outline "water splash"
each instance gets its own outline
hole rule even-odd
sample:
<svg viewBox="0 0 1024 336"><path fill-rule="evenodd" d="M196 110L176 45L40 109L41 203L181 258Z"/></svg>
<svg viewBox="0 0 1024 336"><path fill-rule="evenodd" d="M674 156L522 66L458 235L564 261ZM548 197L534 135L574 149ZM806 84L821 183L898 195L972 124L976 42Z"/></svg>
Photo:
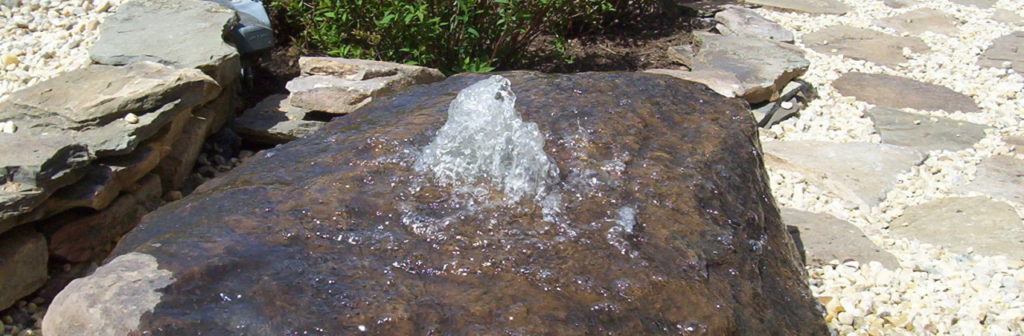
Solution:
<svg viewBox="0 0 1024 336"><path fill-rule="evenodd" d="M418 171L430 171L440 183L456 187L477 185L488 181L505 193L505 200L511 203L525 197L531 197L536 201L541 201L547 196L549 187L558 181L558 168L544 150L544 138L535 123L523 121L515 109L516 97L508 80L501 76L492 76L461 90L449 107L447 121L430 144L426 146L413 167Z"/></svg>

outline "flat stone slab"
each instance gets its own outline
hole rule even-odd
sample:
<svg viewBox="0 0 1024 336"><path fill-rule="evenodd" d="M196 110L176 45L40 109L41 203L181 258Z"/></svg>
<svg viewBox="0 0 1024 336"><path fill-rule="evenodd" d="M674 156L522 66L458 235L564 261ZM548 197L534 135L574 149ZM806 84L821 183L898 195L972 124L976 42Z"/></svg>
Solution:
<svg viewBox="0 0 1024 336"><path fill-rule="evenodd" d="M912 148L885 144L863 143L833 143L814 141L775 141L763 143L766 165L771 168L799 172L812 183L835 194L842 199L861 205L875 206L883 200L890 189L896 184L898 175L923 162L925 155Z"/></svg>
<svg viewBox="0 0 1024 336"><path fill-rule="evenodd" d="M290 81L286 86L290 94L289 101L291 106L308 110L339 114L350 113L367 104L375 98L391 94L413 85L424 84L442 80L446 77L439 70L423 67L387 62L325 57L303 57L298 61L303 75Z"/></svg>
<svg viewBox="0 0 1024 336"><path fill-rule="evenodd" d="M915 148L923 152L929 152L935 150L944 150L955 151L971 147L985 136L986 126L978 124L939 117L935 117L909 113L885 107L875 107L866 112L867 116L872 120L884 143Z"/></svg>
<svg viewBox="0 0 1024 336"><path fill-rule="evenodd" d="M915 0L883 0L885 5L894 8L904 8L919 4L919 2Z"/></svg>
<svg viewBox="0 0 1024 336"><path fill-rule="evenodd" d="M1005 199L1020 205L1024 205L1024 160L1017 159L1009 156L1004 156L998 155L982 160L978 167L975 179L965 187L965 191L972 191L982 193L995 198Z"/></svg>
<svg viewBox="0 0 1024 336"><path fill-rule="evenodd" d="M1015 136L1010 136L1002 138L1005 142L1011 146L1011 153L1019 155L1024 155L1024 135L1019 135Z"/></svg>
<svg viewBox="0 0 1024 336"><path fill-rule="evenodd" d="M57 189L72 184L85 174L89 164L95 158L85 145L75 143L72 139L56 137L38 138L0 133L0 171L5 172L0 177L0 234L16 225L15 217L28 212L35 208Z"/></svg>
<svg viewBox="0 0 1024 336"><path fill-rule="evenodd" d="M949 0L952 2L958 4L967 6L971 6L980 8L985 9L993 7L997 2L999 0Z"/></svg>
<svg viewBox="0 0 1024 336"><path fill-rule="evenodd" d="M719 70L707 70L693 71L669 69L651 69L644 72L666 75L697 83L703 84L713 91L723 96L731 98L739 97L744 93L742 84L735 74Z"/></svg>
<svg viewBox="0 0 1024 336"><path fill-rule="evenodd" d="M820 53L832 55L841 55L853 59L867 61L891 67L909 60L903 53L903 48L908 48L915 53L922 53L931 50L920 38L912 37L895 36L867 29L840 25L828 27L818 31L803 36L802 41L809 48Z"/></svg>
<svg viewBox="0 0 1024 336"><path fill-rule="evenodd" d="M794 34L777 23L767 19L751 9L735 6L730 6L726 9L715 14L715 19L719 24L715 27L722 35L733 36L743 36L758 37L785 43L794 43Z"/></svg>
<svg viewBox="0 0 1024 336"><path fill-rule="evenodd" d="M694 76L692 80L704 83L713 88L732 86L719 84L720 82L732 83L731 76L724 80L717 79L714 73L731 73L739 82L739 90L734 90L735 96L753 103L767 101L776 97L781 89L792 80L807 71L810 63L803 56L803 52L796 46L755 37L729 36L698 32L694 36L701 44L700 49L690 57L683 55L678 59L694 72L708 74L713 76ZM748 55L759 55L755 59ZM725 93L719 92L728 97Z"/></svg>
<svg viewBox="0 0 1024 336"><path fill-rule="evenodd" d="M15 301L30 294L43 285L47 279L47 265L48 257L45 237L31 228L21 227L0 235L0 274L4 275L0 277L0 310L3 310L15 303Z"/></svg>
<svg viewBox="0 0 1024 336"><path fill-rule="evenodd" d="M157 134L180 115L190 113L193 108L210 100L219 93L219 86L211 79L196 69L177 69L150 62L141 62L122 67L95 65L65 73L34 86L15 92L0 104L0 122L9 121L18 126L14 134L2 133L0 164L7 172L0 182L0 221L30 211L57 188L69 185L82 177L82 169L95 159L129 154L141 143ZM135 117L129 122L129 114Z"/></svg>
<svg viewBox="0 0 1024 336"><path fill-rule="evenodd" d="M908 208L902 216L893 221L889 228L894 235L942 246L959 253L964 253L970 248L983 255L1003 255L1017 259L1024 259L1024 222L1009 204L982 197L963 197L961 198L944 198Z"/></svg>
<svg viewBox="0 0 1024 336"><path fill-rule="evenodd" d="M1015 26L1020 26L1024 25L1024 17L1021 16L1011 11L1003 9L996 9L992 17L996 21L1004 23Z"/></svg>
<svg viewBox="0 0 1024 336"><path fill-rule="evenodd" d="M322 127L327 122L312 120L304 120L309 110L294 107L289 104L287 95L271 95L253 107L247 110L239 117L234 120L234 129L241 135L251 141L269 144L281 144L311 135Z"/></svg>
<svg viewBox="0 0 1024 336"><path fill-rule="evenodd" d="M150 173L133 187L133 191L123 193L102 211L85 213L69 211L35 224L49 237L49 250L51 255L73 263L84 262L103 258L109 251L109 246L134 227L142 217L162 204L161 197L162 193L160 177Z"/></svg>
<svg viewBox="0 0 1024 336"><path fill-rule="evenodd" d="M868 103L893 108L909 108L932 111L939 110L950 112L978 112L979 109L973 100L969 97L945 87L896 76L853 72L844 74L831 84L843 95L851 96Z"/></svg>
<svg viewBox="0 0 1024 336"><path fill-rule="evenodd" d="M1024 31L1017 31L1007 35L993 40L992 44L979 58L978 64L983 67L1010 68L1019 73L1024 73Z"/></svg>
<svg viewBox="0 0 1024 336"><path fill-rule="evenodd" d="M842 262L853 260L865 264L872 261L877 261L887 268L894 269L900 266L897 258L876 245L864 235L859 228L848 222L827 214L814 213L788 208L782 208L781 213L783 221L786 225L796 227L799 231L794 236L805 252L807 266L816 266L827 265L830 261L835 260Z"/></svg>
<svg viewBox="0 0 1024 336"><path fill-rule="evenodd" d="M144 1L128 1L104 21L100 28L100 37L90 51L90 56L98 64L123 65L141 61L150 61L180 68L197 68L208 74L223 85L238 75L229 72L238 72L238 54L235 48L223 40L238 22L235 12L210 1L188 0L148 0Z"/></svg>
<svg viewBox="0 0 1024 336"><path fill-rule="evenodd" d="M816 14L846 14L850 9L848 6L840 2L833 0L745 0L746 3L760 5L774 8L784 10Z"/></svg>
<svg viewBox="0 0 1024 336"><path fill-rule="evenodd" d="M878 20L874 23L880 26L893 29L899 32L910 34L921 34L925 32L930 32L949 35L958 31L957 20L952 16L941 11L929 8L921 8L898 15Z"/></svg>

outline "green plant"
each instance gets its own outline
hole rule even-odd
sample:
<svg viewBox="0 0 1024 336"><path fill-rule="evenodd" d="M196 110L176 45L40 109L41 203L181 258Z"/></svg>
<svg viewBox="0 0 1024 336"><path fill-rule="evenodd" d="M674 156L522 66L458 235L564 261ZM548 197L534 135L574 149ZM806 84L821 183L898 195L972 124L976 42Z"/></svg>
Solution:
<svg viewBox="0 0 1024 336"><path fill-rule="evenodd" d="M630 12L629 8L652 2L652 0L276 0L271 2L272 9L285 12L285 23L294 27L290 30L301 32L296 40L301 47L322 50L333 56L384 60L436 67L447 73L464 72L483 72L514 64L521 59L528 46L541 34L550 34L563 43L569 34L594 29L608 23L617 15Z"/></svg>

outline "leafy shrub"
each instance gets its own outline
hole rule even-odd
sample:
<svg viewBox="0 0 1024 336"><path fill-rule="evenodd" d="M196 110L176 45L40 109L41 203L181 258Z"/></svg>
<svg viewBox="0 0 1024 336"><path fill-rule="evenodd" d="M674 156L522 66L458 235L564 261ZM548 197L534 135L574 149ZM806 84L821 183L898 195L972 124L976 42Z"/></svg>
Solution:
<svg viewBox="0 0 1024 336"><path fill-rule="evenodd" d="M300 47L323 50L332 56L384 60L436 67L447 73L462 72L487 72L497 67L515 64L524 54L527 48L540 34L550 34L558 44L571 34L595 29L635 14L651 11L657 7L658 0L273 0L272 10L283 11L287 25L300 32L297 41Z"/></svg>

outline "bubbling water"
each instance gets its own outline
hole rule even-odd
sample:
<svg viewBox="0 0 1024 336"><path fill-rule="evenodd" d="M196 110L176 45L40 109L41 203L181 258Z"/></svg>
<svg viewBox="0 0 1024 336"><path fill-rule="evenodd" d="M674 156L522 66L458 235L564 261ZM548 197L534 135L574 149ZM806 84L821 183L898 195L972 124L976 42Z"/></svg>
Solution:
<svg viewBox="0 0 1024 336"><path fill-rule="evenodd" d="M449 107L447 120L435 137L415 161L414 168L419 172L429 171L441 183L458 189L489 182L504 192L506 201L512 203L529 196L536 201L543 201L548 195L550 187L558 181L558 168L544 150L544 138L535 123L523 121L515 109L516 96L508 79L496 75L475 83L460 91Z"/></svg>

